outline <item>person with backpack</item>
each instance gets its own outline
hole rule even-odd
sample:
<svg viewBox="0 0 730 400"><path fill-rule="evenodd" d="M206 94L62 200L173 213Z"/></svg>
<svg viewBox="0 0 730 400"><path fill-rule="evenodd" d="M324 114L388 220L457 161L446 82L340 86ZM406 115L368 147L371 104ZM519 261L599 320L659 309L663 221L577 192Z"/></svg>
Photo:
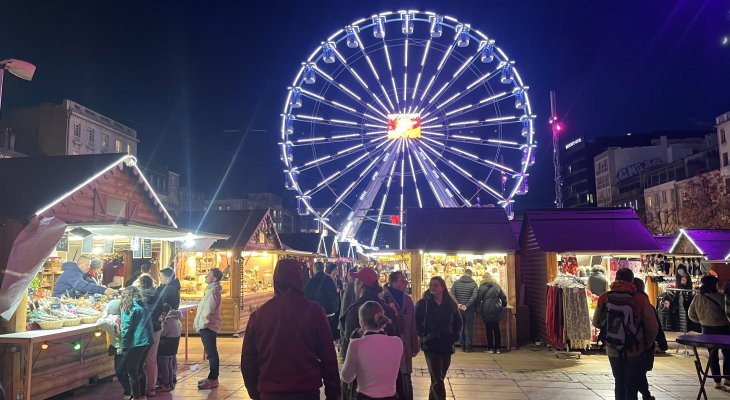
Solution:
<svg viewBox="0 0 730 400"><path fill-rule="evenodd" d="M725 300L723 294L719 293L717 288L718 278L712 275L702 276L701 283L700 294L694 297L688 311L688 318L691 320L700 324L702 328L702 334L725 335L730 335L730 323L726 317L725 310L723 305ZM709 353L709 359L708 361L712 375L719 376L720 374L719 354L717 349L708 349ZM723 362L722 375L730 375L730 350L722 349ZM714 378L715 383L715 388L726 391L730 391L730 379L725 379L723 384L720 377Z"/></svg>
<svg viewBox="0 0 730 400"><path fill-rule="evenodd" d="M637 400L639 387L646 372L645 368L646 352L655 342L658 330L658 325L654 309L651 305L647 296L638 293L633 283L634 276L633 271L627 268L622 268L616 272L616 281L611 284L610 290L599 297L597 307L593 319L593 325L601 330L599 337L605 344L615 382L614 386L615 398L619 400Z"/></svg>
<svg viewBox="0 0 730 400"><path fill-rule="evenodd" d="M507 299L506 295L490 273L487 272L483 277L478 290L478 303L479 305L477 310L484 323L487 340L486 352L500 353L501 343L500 322L503 316L503 309L507 304Z"/></svg>

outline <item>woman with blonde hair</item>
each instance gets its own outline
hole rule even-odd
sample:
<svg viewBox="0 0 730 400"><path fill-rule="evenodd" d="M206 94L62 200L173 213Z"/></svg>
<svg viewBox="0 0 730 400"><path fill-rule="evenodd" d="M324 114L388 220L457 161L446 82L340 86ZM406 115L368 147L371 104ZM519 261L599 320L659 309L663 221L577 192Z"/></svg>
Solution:
<svg viewBox="0 0 730 400"><path fill-rule="evenodd" d="M483 277L478 290L477 302L479 303L478 312L482 319L485 325L487 340L487 352L500 353L501 343L500 322L503 315L503 309L507 304L507 298L500 286L496 281L491 274L487 272Z"/></svg>
<svg viewBox="0 0 730 400"><path fill-rule="evenodd" d="M380 304L374 301L367 301L358 309L362 338L351 340L341 373L342 380L348 384L357 379L357 399L396 399L396 381L398 376L403 349L403 343L399 337L386 335L384 327L391 323Z"/></svg>

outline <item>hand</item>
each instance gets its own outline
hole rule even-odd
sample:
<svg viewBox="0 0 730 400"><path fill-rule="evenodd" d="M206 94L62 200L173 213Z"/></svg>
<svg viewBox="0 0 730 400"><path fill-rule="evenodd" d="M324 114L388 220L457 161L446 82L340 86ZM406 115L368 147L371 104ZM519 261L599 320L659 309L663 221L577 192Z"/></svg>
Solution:
<svg viewBox="0 0 730 400"><path fill-rule="evenodd" d="M116 295L119 292L116 290L111 288L107 288L104 294L108 296Z"/></svg>
<svg viewBox="0 0 730 400"><path fill-rule="evenodd" d="M458 307L459 310L464 311L465 311L467 307L465 305L461 304L459 304Z"/></svg>

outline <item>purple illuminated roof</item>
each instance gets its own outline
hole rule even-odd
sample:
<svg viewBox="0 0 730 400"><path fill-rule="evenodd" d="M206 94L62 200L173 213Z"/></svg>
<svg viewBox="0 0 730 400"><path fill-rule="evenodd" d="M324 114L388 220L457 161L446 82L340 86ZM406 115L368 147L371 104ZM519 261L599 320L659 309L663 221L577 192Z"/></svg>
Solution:
<svg viewBox="0 0 730 400"><path fill-rule="evenodd" d="M500 208L409 208L406 213L405 248L435 251L456 252L501 252L512 251L518 248L513 231L504 209Z"/></svg>
<svg viewBox="0 0 730 400"><path fill-rule="evenodd" d="M642 223L634 211L629 208L596 208L594 209L560 209L527 211L524 218L523 239L528 232L533 232L539 249L546 252L576 252L581 251L604 252L661 252L662 248Z"/></svg>
<svg viewBox="0 0 730 400"><path fill-rule="evenodd" d="M675 236L653 236L656 241L660 246L664 252L669 252L676 238Z"/></svg>
<svg viewBox="0 0 730 400"><path fill-rule="evenodd" d="M684 230L684 232L694 243L700 253L705 255L710 260L724 260L730 251L730 230Z"/></svg>

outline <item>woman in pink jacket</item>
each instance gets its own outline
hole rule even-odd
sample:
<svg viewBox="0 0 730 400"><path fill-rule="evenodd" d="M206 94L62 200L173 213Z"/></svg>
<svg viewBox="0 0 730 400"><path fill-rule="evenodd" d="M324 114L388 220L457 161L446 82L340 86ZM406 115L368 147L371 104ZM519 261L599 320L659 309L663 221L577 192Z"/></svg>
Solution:
<svg viewBox="0 0 730 400"><path fill-rule="evenodd" d="M220 282L223 278L223 274L218 268L213 268L208 273L205 278L206 283L208 284L205 293L198 306L194 323L194 329L200 334L206 355L209 361L210 369L208 377L199 381L198 386L199 389L211 389L218 386L219 366L219 357L217 349L217 336L220 330L222 324L221 313L221 292L222 290Z"/></svg>

